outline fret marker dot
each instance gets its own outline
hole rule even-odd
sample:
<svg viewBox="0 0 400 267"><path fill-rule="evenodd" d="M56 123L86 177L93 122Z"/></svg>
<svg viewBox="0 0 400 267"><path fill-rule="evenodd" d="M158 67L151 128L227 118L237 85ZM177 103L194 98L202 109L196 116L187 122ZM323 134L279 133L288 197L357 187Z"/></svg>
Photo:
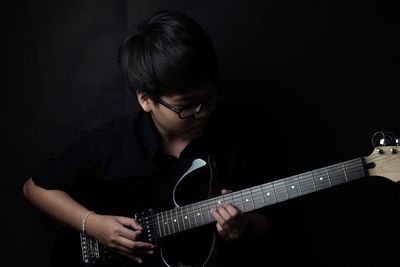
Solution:
<svg viewBox="0 0 400 267"><path fill-rule="evenodd" d="M189 217L186 216L183 218L187 219Z"/></svg>
<svg viewBox="0 0 400 267"><path fill-rule="evenodd" d="M296 187L292 186L290 187L293 189Z"/></svg>
<svg viewBox="0 0 400 267"><path fill-rule="evenodd" d="M218 201L218 204L221 204L221 201Z"/></svg>
<svg viewBox="0 0 400 267"><path fill-rule="evenodd" d="M174 223L175 222L178 220L174 219Z"/></svg>
<svg viewBox="0 0 400 267"><path fill-rule="evenodd" d="M248 200L250 199L246 199L246 202L250 201Z"/></svg>
<svg viewBox="0 0 400 267"><path fill-rule="evenodd" d="M320 177L319 181L320 179L322 182L323 178L324 177Z"/></svg>
<svg viewBox="0 0 400 267"><path fill-rule="evenodd" d="M267 196L270 196L270 193L268 191Z"/></svg>
<svg viewBox="0 0 400 267"><path fill-rule="evenodd" d="M200 214L201 213L197 213L198 217Z"/></svg>
<svg viewBox="0 0 400 267"><path fill-rule="evenodd" d="M167 222L165 222L165 225L167 225Z"/></svg>

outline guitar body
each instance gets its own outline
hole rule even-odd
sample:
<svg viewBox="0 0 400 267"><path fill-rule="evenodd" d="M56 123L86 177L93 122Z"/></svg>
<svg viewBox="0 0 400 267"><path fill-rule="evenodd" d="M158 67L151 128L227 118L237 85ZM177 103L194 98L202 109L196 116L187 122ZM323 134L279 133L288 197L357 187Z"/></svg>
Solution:
<svg viewBox="0 0 400 267"><path fill-rule="evenodd" d="M198 267L210 265L216 255L216 247L215 224L210 224L208 225L204 225L188 231L161 240L161 256L166 266L193 266ZM192 172L177 182L172 194L174 207L179 207L207 199L209 188L209 174L207 174L208 168L204 167Z"/></svg>
<svg viewBox="0 0 400 267"><path fill-rule="evenodd" d="M186 231L175 229L180 226L170 218L172 214L165 213L160 217L167 222L156 225L156 212L168 210L174 210L175 208L208 199L210 187L210 179L212 170L201 160L188 159L180 161L163 173L162 178L169 182L162 188L156 188L164 199L163 204L154 208L139 210L135 213L134 217L145 229L141 238L143 241L155 244L157 248L154 255L148 256L144 256L144 263L139 266L160 266L160 264L166 266L178 266L183 267L187 266L196 267L211 266L216 256L216 244L217 240L214 224L210 224L202 225ZM128 260L124 257L106 248L93 238L87 235L81 235L80 243L82 250L81 262L87 267L91 266L95 267L108 266L123 266L128 262L130 266L135 266L135 262ZM174 235L163 236L161 235L166 232L174 232Z"/></svg>

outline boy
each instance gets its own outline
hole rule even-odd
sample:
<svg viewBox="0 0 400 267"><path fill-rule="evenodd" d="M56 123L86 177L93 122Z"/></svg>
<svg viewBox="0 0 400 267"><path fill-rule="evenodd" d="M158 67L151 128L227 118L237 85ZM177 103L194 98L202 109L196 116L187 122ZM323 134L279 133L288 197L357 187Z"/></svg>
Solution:
<svg viewBox="0 0 400 267"><path fill-rule="evenodd" d="M270 223L262 213L244 213L229 200L208 210L215 221L212 225L218 235L211 235L210 243L200 241L207 228L200 227L199 233L188 239L180 235L170 243L155 243L143 238L149 230L160 234L179 227L174 220L166 218L165 224L149 229L137 218L133 218L133 213L151 206L162 211L171 192L175 203L177 184L182 185L183 181L166 174L183 160L196 158L204 160L216 172L200 179L187 182L192 192L185 191L190 198L195 193L203 194L203 199L220 194L228 194L245 186L253 185L258 175L252 151L240 138L231 138L221 130L223 122L218 120L217 111L225 92L219 77L217 60L211 40L198 23L184 14L168 11L159 11L140 25L136 33L131 34L122 42L119 53L119 62L130 88L136 95L142 109L137 113L124 116L109 122L89 132L84 132L81 139L64 150L57 157L44 161L23 187L26 198L44 212L60 223L53 240L51 262L53 266L81 266L84 259L79 255L85 244L79 243L79 232L88 240L98 240L101 249L118 255L115 261L100 262L98 266L133 266L139 263L149 266L222 265L229 260L227 255L215 253L224 245L250 242L265 235ZM150 225L156 220L164 219L162 215L149 215ZM208 245L203 254L198 251ZM189 240L194 244L181 244Z"/></svg>

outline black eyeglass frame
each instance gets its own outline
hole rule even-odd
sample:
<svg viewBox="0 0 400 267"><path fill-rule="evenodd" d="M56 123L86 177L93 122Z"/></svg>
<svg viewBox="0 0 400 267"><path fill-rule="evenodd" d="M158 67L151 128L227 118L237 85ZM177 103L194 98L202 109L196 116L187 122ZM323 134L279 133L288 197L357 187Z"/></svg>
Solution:
<svg viewBox="0 0 400 267"><path fill-rule="evenodd" d="M164 106L174 112L178 115L180 119L186 119L194 116L198 113L202 111L204 107L209 107L217 105L221 100L225 94L223 90L218 90L217 92L211 95L201 102L197 104L184 107L181 108L177 108L169 104L164 101L159 97L154 97L155 100L160 104ZM191 108L192 108L192 112L188 115L183 117L181 115L182 111ZM210 105L208 102L214 97L217 97L215 104Z"/></svg>

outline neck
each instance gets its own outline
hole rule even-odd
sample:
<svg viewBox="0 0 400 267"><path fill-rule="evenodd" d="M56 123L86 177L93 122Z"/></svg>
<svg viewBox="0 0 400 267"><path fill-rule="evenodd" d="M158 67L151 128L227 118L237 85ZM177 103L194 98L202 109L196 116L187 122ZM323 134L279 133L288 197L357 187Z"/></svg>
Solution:
<svg viewBox="0 0 400 267"><path fill-rule="evenodd" d="M160 140L160 144L164 152L171 155L177 157L178 159L181 153L190 142L192 140L185 138L166 136L160 135L159 134Z"/></svg>

